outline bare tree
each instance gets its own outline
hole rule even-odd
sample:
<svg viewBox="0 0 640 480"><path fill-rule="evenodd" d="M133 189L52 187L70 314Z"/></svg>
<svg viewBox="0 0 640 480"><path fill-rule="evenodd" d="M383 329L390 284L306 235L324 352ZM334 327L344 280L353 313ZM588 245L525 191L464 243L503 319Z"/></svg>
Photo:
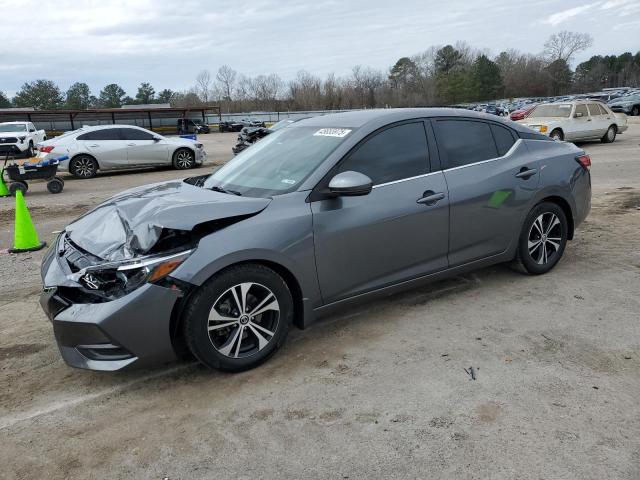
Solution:
<svg viewBox="0 0 640 480"><path fill-rule="evenodd" d="M589 34L566 31L562 31L550 36L544 45L544 53L550 63L560 59L569 64L575 54L588 48L593 44L593 39Z"/></svg>
<svg viewBox="0 0 640 480"><path fill-rule="evenodd" d="M207 103L210 99L211 95L211 89L212 81L210 72L207 70L203 70L196 76L196 83L195 92L203 102Z"/></svg>
<svg viewBox="0 0 640 480"><path fill-rule="evenodd" d="M218 70L216 75L217 85L220 91L221 95L224 100L228 102L232 100L237 76L237 72L227 65L222 65Z"/></svg>

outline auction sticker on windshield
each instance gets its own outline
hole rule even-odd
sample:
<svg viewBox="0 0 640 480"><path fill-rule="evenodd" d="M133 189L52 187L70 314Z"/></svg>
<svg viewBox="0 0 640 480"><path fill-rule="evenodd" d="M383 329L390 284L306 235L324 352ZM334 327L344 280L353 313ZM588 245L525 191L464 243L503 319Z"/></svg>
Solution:
<svg viewBox="0 0 640 480"><path fill-rule="evenodd" d="M334 128L323 128L314 133L314 136L322 136L337 137L342 138L349 134L351 131L350 129Z"/></svg>

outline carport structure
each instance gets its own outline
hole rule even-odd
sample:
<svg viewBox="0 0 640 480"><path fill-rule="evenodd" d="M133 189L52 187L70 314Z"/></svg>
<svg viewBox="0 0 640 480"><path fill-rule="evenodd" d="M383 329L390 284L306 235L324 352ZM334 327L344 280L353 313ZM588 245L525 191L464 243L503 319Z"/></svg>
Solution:
<svg viewBox="0 0 640 480"><path fill-rule="evenodd" d="M177 121L184 118L201 119L203 123L208 123L208 117L216 116L216 121L220 120L220 108L216 106L204 106L206 107L160 108L119 108L76 110L34 110L12 109L0 110L0 122L17 121L31 121L39 128L44 128L51 136L70 130L74 130L84 125L126 124L139 126L156 131L173 133L177 131Z"/></svg>

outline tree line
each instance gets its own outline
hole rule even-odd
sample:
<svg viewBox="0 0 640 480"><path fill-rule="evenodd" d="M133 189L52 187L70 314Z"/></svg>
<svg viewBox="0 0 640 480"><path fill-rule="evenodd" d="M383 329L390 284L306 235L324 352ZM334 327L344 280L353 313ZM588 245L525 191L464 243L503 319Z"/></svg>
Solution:
<svg viewBox="0 0 640 480"><path fill-rule="evenodd" d="M617 55L595 56L571 69L571 64L576 54L590 47L594 40L587 34L563 31L548 37L541 54L522 53L514 49L505 50L493 57L488 50L478 49L464 42L458 42L454 45L435 46L410 57L402 57L386 71L360 65L355 66L348 75L341 77L331 74L323 78L303 70L287 83L276 73L248 77L223 64L214 75L206 69L197 75L193 87L185 91L162 90L157 92L149 82L141 83L134 97L129 96L118 84L107 84L95 97L86 83L75 83L65 93L51 80L39 80L25 83L12 100L0 93L0 107L34 107L38 109L57 109L116 108L126 104L170 103L179 107L200 106L214 103L220 105L224 113L257 110L322 110L385 107L434 106L505 98L549 96L596 91L607 87L640 86L640 52Z"/></svg>

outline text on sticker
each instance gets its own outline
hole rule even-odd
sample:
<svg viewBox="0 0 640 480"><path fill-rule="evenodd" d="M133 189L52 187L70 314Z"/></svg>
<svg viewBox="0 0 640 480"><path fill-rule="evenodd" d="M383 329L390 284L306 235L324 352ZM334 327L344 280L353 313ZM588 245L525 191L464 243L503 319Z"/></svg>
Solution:
<svg viewBox="0 0 640 480"><path fill-rule="evenodd" d="M334 128L323 128L314 133L314 136L322 136L337 137L342 138L349 134L351 131L350 129Z"/></svg>

